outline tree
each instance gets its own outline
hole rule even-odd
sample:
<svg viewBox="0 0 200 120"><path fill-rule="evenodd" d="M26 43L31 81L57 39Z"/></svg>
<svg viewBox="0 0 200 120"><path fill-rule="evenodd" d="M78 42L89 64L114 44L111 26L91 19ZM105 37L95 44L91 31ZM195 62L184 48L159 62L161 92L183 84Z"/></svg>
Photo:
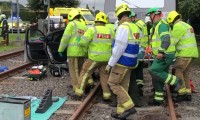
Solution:
<svg viewBox="0 0 200 120"><path fill-rule="evenodd" d="M190 20L190 24L192 25L194 29L196 34L199 34L200 32L200 13L199 15L200 11L200 0L179 0L178 5L178 12L181 13L182 17L184 21L189 20Z"/></svg>
<svg viewBox="0 0 200 120"><path fill-rule="evenodd" d="M78 0L50 0L50 7L54 8L55 7L76 7L80 5L80 1ZM47 8L46 4L45 6L43 0L38 0L40 1L36 0L28 0L28 4L29 8L35 11L46 10Z"/></svg>
<svg viewBox="0 0 200 120"><path fill-rule="evenodd" d="M198 17L200 17L200 1L198 0L179 0L178 7L178 13L179 11L182 15L184 19L190 18L190 19Z"/></svg>

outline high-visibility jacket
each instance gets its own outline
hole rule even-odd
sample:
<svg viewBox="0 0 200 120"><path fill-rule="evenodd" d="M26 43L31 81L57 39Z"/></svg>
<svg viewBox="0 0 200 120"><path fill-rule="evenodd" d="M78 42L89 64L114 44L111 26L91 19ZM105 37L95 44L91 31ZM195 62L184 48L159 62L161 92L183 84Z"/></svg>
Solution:
<svg viewBox="0 0 200 120"><path fill-rule="evenodd" d="M82 37L80 42L78 43L81 45L88 47L88 58L94 61L101 62L107 62L109 59L111 55L111 46L114 39L114 31L113 31L109 28L105 26L95 26L88 28L88 29Z"/></svg>
<svg viewBox="0 0 200 120"><path fill-rule="evenodd" d="M1 35L5 35L3 34L8 33L8 23L6 19L2 19L4 20L1 20L0 27L0 31Z"/></svg>
<svg viewBox="0 0 200 120"><path fill-rule="evenodd" d="M87 55L87 48L81 46L77 43L80 41L81 37L85 32L87 28L86 25L85 25L79 21L78 20L74 20L74 21L69 22L63 34L60 44L58 51L59 52L63 52L67 46L67 56L76 57L82 57Z"/></svg>
<svg viewBox="0 0 200 120"><path fill-rule="evenodd" d="M182 21L179 21L174 24L172 32L172 36L175 41L176 51L176 56L179 57L189 57L198 58L198 50L195 36L193 28L188 24Z"/></svg>
<svg viewBox="0 0 200 120"><path fill-rule="evenodd" d="M114 24L109 23L105 25L107 26L106 27L110 28L111 30L115 31L115 27Z"/></svg>
<svg viewBox="0 0 200 120"><path fill-rule="evenodd" d="M140 46L144 47L145 49L147 47L148 43L148 38L147 27L145 23L141 20L136 21L135 23L139 28L141 30L140 37Z"/></svg>
<svg viewBox="0 0 200 120"><path fill-rule="evenodd" d="M137 55L139 51L139 43L137 42L139 38L139 28L134 24L126 22L123 23L119 26L122 27L126 29L128 29L129 32L128 37L128 44L124 52L120 58L119 59L117 63L119 65L125 66L128 67L135 67L136 64L137 66Z"/></svg>
<svg viewBox="0 0 200 120"><path fill-rule="evenodd" d="M159 27L162 23L167 24L162 18L155 27L155 29L154 34L153 34L151 43L153 54L156 55L158 54L159 49L163 49L161 47L161 41L162 43L161 39L161 36L164 35L169 34L169 35L171 34L170 30L167 32L163 32L159 35L158 31ZM170 44L168 48L167 49L166 51L165 49L165 53L175 52L174 40L171 38L170 40ZM151 32L153 32L152 29Z"/></svg>

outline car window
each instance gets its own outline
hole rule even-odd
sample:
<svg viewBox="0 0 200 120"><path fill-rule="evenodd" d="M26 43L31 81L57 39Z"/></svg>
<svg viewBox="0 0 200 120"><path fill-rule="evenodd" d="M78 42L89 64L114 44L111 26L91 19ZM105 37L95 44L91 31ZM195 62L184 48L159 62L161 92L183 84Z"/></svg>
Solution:
<svg viewBox="0 0 200 120"><path fill-rule="evenodd" d="M94 16L91 14L83 14L84 18L89 21L93 21L94 20Z"/></svg>
<svg viewBox="0 0 200 120"><path fill-rule="evenodd" d="M55 43L59 43L62 37L63 33L63 31L58 31L60 32L56 32L53 37L53 42Z"/></svg>
<svg viewBox="0 0 200 120"><path fill-rule="evenodd" d="M45 40L45 39L44 35L40 32L36 30L30 30L29 34L28 37L29 35L28 41L33 43L33 42L35 43L38 42L36 43L40 42L44 42Z"/></svg>

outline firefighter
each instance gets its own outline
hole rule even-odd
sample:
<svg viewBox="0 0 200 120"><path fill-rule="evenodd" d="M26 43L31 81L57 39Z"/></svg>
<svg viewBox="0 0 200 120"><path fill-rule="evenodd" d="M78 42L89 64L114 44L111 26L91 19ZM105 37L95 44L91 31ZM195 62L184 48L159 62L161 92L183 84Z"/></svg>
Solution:
<svg viewBox="0 0 200 120"><path fill-rule="evenodd" d="M149 105L162 105L164 101L164 93L163 88L165 83L170 84L168 85L173 85L175 89L177 92L182 84L182 80L179 79L175 76L169 73L168 74L169 66L172 64L175 57L175 49L174 42L171 38L171 32L170 27L164 19L162 19L163 15L161 10L155 7L153 8L148 9L147 15L151 17L150 18L153 24L153 28L151 30L152 39L151 44L152 50L154 57L155 55L154 60L150 68L150 72L152 76L153 80L156 80L155 91L154 95L154 99L151 101L149 101Z"/></svg>
<svg viewBox="0 0 200 120"><path fill-rule="evenodd" d="M133 12L130 13L132 14L128 17L130 17L132 22L136 24L139 28L141 32L140 33L140 41L139 43L140 47L140 51L138 57L138 59L143 59L144 55L144 51L148 44L148 40L147 29L146 25L142 20L137 17L137 16L138 15ZM142 91L143 85L143 69L144 63L143 61L139 61L139 63L136 69L133 69L131 74L131 78L135 78L136 80L137 85L139 90L139 93L142 97L143 95L143 89ZM131 90L132 92L133 87L129 87Z"/></svg>
<svg viewBox="0 0 200 120"><path fill-rule="evenodd" d="M116 31L115 40L113 44L112 54L107 66L106 67L106 72L111 74L110 75L108 81L108 83L111 88L111 89L116 96L117 94L117 111L112 113L111 115L113 118L120 119L125 119L132 114L136 113L136 111L134 107L134 104L132 100L128 94L128 85L129 85L131 69L135 67L137 64L137 55L139 51L139 43L138 45L137 41L139 38L138 28L136 25L132 24L129 18L130 13L131 13L130 9L127 4L120 4L120 5L116 7L115 11L116 15L117 16L119 21L119 25Z"/></svg>
<svg viewBox="0 0 200 120"><path fill-rule="evenodd" d="M174 65L175 71L175 75L181 79L182 81L183 79L183 83L180 89L179 89L177 97L175 99L177 102L182 101L191 101L192 97L191 96L190 81L189 74L191 70L191 63L194 58L198 58L198 50L195 36L193 28L187 23L183 22L181 19L181 15L175 11L171 11L168 15L167 17L167 21L173 28L172 32L172 36L175 42L176 50L176 60Z"/></svg>
<svg viewBox="0 0 200 120"><path fill-rule="evenodd" d="M111 30L115 31L115 28L114 23L110 22L110 19L108 17L108 22L106 23L106 27L110 28Z"/></svg>
<svg viewBox="0 0 200 120"><path fill-rule="evenodd" d="M2 28L1 33L2 38L3 36L3 40L4 44L8 45L9 44L8 41L8 23L6 19L6 15L5 14L1 14L0 18L1 16L0 21L0 27Z"/></svg>
<svg viewBox="0 0 200 120"><path fill-rule="evenodd" d="M87 50L86 48L79 45L78 42L79 42L82 35L83 35L87 28L85 24L81 23L79 19L81 18L81 16L80 11L76 10L72 10L68 15L68 18L70 21L66 27L61 40L58 51L60 56L63 56L63 53L66 48L67 48L67 55L68 59L69 73L71 78L72 88L73 86L73 91L69 91L68 93L69 95L73 95L74 92L78 85L78 82L79 74L85 58L87 55Z"/></svg>
<svg viewBox="0 0 200 120"><path fill-rule="evenodd" d="M88 29L82 37L79 43L81 46L88 47L88 58L84 63L80 74L79 81L79 86L75 91L76 95L81 96L82 96L85 89L85 86L87 82L88 77L97 69L99 70L101 86L102 86L103 94L103 98L105 102L109 102L111 97L111 93L109 87L107 83L108 78L108 74L106 74L105 69L106 66L109 59L111 55L111 45L113 41L114 37L114 31L105 26L108 21L108 19L107 15L103 12L99 12L96 16L95 19L95 23L94 27L92 27L88 28Z"/></svg>

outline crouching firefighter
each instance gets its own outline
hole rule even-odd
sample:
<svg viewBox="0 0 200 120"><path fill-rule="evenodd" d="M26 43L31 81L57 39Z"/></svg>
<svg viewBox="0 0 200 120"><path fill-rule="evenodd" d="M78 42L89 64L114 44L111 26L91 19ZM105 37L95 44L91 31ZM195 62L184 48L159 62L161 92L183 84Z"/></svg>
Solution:
<svg viewBox="0 0 200 120"><path fill-rule="evenodd" d="M85 24L83 24L80 20L81 16L80 11L76 10L72 10L68 15L68 20L70 21L66 27L62 37L58 51L60 56L63 56L63 51L64 53L65 48L67 48L67 55L68 59L69 73L71 78L72 88L73 86L73 91L69 91L68 94L70 95L74 95L74 92L78 85L78 80L80 72L81 69L85 58L87 55L87 48L81 46L77 43L79 42L81 37L85 32L87 28Z"/></svg>
<svg viewBox="0 0 200 120"><path fill-rule="evenodd" d="M108 74L106 74L105 69L106 66L109 59L111 55L111 45L113 41L114 37L114 31L105 26L108 21L108 18L106 14L102 12L100 12L96 15L95 19L95 23L94 27L90 27L84 34L79 42L79 45L83 46L88 47L88 58L84 63L80 74L78 87L75 91L75 94L79 96L82 96L84 92L87 81L90 75L97 69L99 70L100 78L100 80L103 92L103 96L104 100L106 100L110 99L111 95L111 93L109 87L107 83L108 78Z"/></svg>
<svg viewBox="0 0 200 120"><path fill-rule="evenodd" d="M178 94L174 99L174 101L178 102L183 101L191 101L192 99L190 84L190 80L189 75L191 71L191 65L192 61L194 58L198 58L198 50L195 36L193 28L188 24L182 21L181 19L181 15L175 11L172 11L168 14L167 21L173 28L172 32L172 36L175 42L176 50L176 60L174 65L175 71L175 75L181 79L182 81L183 79L183 83L181 87L178 92Z"/></svg>
<svg viewBox="0 0 200 120"><path fill-rule="evenodd" d="M131 70L133 68L137 65L137 55L139 51L139 44L135 41L138 41L139 37L138 28L137 26L131 23L129 16L131 12L130 9L127 4L120 4L120 5L116 7L115 13L118 18L119 22L119 26L117 29L115 36L115 40L113 44L112 53L111 57L106 68L107 73L111 72L110 73L108 83L111 88L113 92L117 97L117 112L114 112L110 115L114 118L119 119L125 119L132 114L136 113L136 111L134 107L134 104L131 98L128 93L128 92Z"/></svg>
<svg viewBox="0 0 200 120"><path fill-rule="evenodd" d="M170 64L171 65L172 64L175 57L175 49L174 42L171 37L171 31L170 27L164 19L162 19L163 14L162 13L158 8L150 8L148 11L147 15L150 16L151 20L153 24L153 28L151 29L152 39L151 43L152 51L154 56L154 60L150 68L150 70L153 80L157 80L155 82L155 92L154 99L151 101L149 101L149 105L162 105L164 101L164 89L163 91L164 85L165 83L171 85L173 85L175 89L175 91L178 91L179 90L182 83L182 80L178 79L177 77L173 75L168 72Z"/></svg>

